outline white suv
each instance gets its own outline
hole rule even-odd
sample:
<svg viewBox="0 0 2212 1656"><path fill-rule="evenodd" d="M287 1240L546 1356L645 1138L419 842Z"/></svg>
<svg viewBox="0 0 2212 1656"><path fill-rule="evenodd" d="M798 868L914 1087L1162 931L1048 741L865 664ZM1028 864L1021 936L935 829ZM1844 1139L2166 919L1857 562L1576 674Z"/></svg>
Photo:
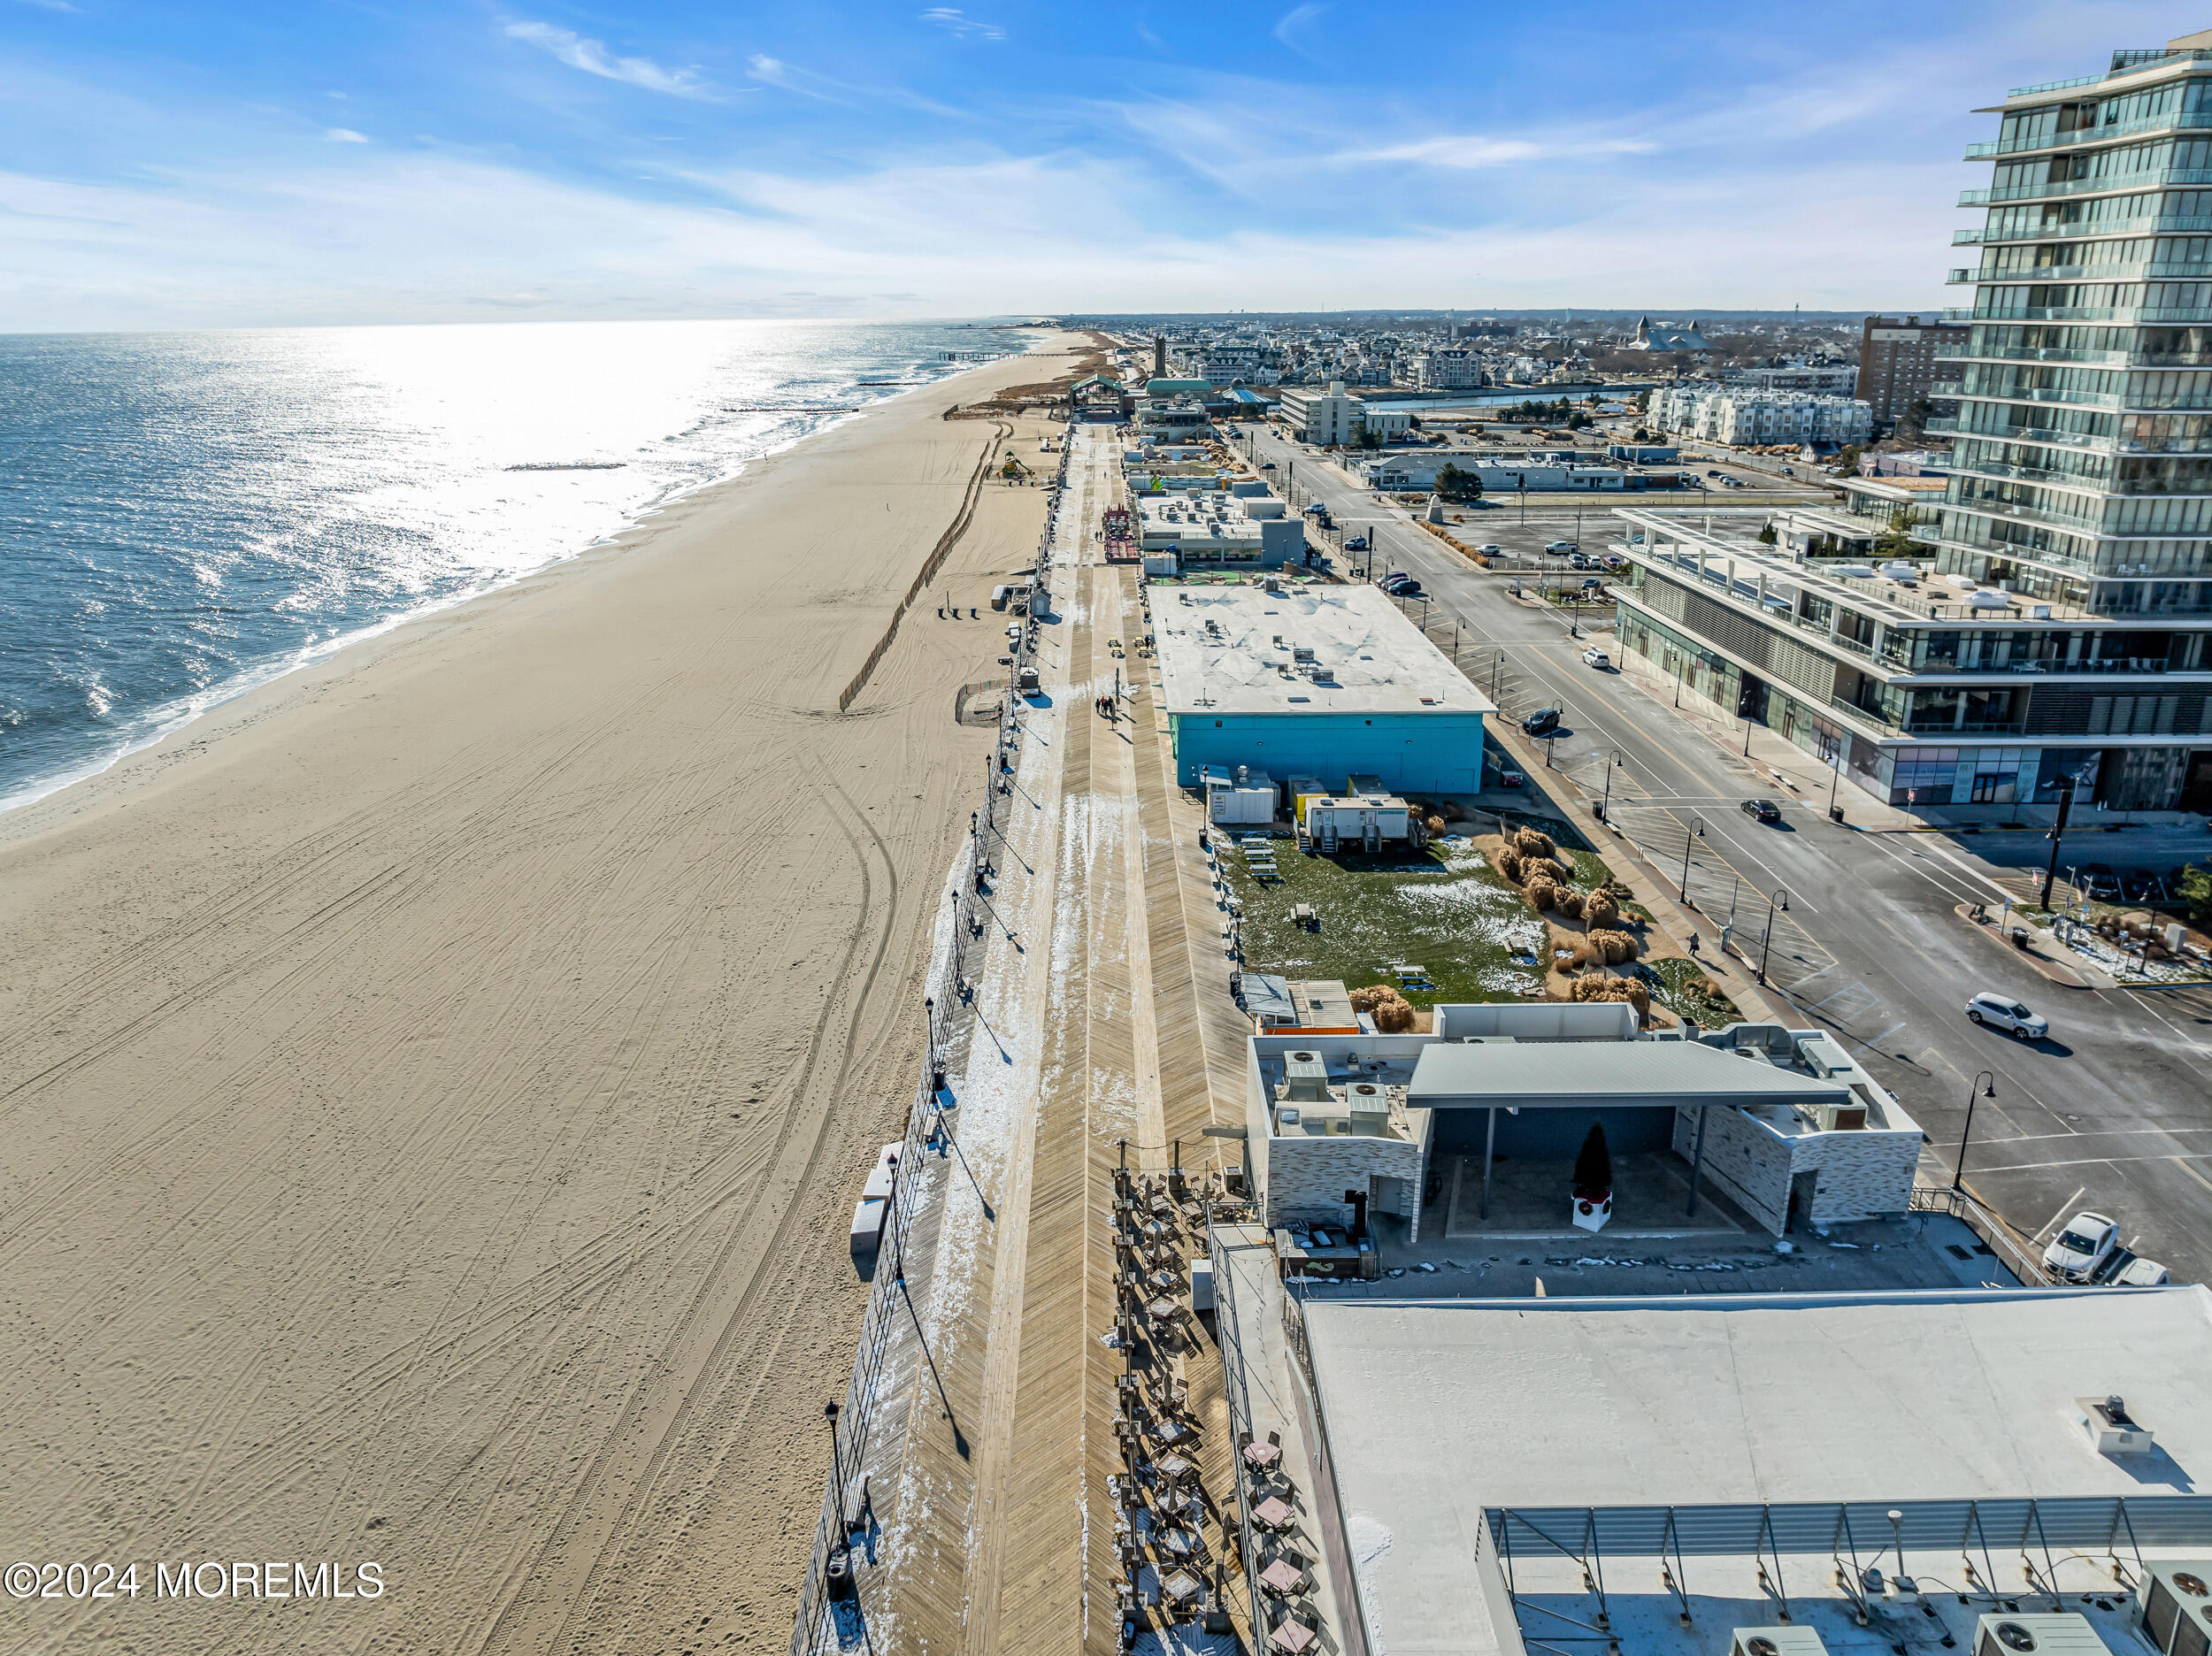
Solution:
<svg viewBox="0 0 2212 1656"><path fill-rule="evenodd" d="M2023 1042L2043 1039L2048 1033L2048 1020L2033 1013L2023 1004L1993 992L1982 992L1966 1004L1966 1016L1973 1024L2008 1031Z"/></svg>
<svg viewBox="0 0 2212 1656"><path fill-rule="evenodd" d="M2114 1254L2118 1242L2116 1223L2108 1216L2085 1209L2069 1219L2046 1249L2042 1261L2046 1269L2062 1281L2085 1282Z"/></svg>

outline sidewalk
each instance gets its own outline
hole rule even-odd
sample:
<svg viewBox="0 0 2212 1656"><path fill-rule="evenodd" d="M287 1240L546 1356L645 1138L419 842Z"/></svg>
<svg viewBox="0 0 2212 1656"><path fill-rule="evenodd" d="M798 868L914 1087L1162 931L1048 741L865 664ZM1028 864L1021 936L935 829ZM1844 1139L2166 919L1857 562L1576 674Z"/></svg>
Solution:
<svg viewBox="0 0 2212 1656"><path fill-rule="evenodd" d="M1844 824L1858 832L1949 832L1922 817L1892 806L1860 787L1847 772L1839 772L1763 724L1751 723L1747 754L1742 721L1725 721L1686 700L1674 715L1757 770L1762 784L1770 783L1809 809L1825 814L1832 796L1844 812ZM1647 695L1672 702L1674 684L1639 657L1616 648L1611 652L1624 676Z"/></svg>

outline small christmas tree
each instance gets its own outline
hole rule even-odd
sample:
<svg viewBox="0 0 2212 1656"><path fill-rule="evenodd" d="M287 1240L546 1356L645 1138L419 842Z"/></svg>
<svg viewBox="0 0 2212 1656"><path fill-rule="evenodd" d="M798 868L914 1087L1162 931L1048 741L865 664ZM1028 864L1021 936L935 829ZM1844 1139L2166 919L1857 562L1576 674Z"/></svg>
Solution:
<svg viewBox="0 0 2212 1656"><path fill-rule="evenodd" d="M1601 1123L1593 1123L1576 1161L1573 1174L1573 1189L1577 1197L1601 1198L1612 1188L1612 1171L1609 1154Z"/></svg>

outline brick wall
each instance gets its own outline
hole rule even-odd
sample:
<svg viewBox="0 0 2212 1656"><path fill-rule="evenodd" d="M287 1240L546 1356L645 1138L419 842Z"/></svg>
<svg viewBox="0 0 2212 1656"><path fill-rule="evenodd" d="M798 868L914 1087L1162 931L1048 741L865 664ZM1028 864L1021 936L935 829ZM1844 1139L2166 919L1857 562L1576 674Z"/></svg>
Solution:
<svg viewBox="0 0 2212 1656"><path fill-rule="evenodd" d="M1371 1177L1406 1182L1399 1192L1412 1241L1418 1241L1419 1208L1417 1198L1425 1173L1426 1145L1397 1139L1363 1137L1277 1137L1268 1143L1265 1223L1271 1228L1294 1222L1346 1223L1350 1215L1343 1195L1347 1190L1369 1191L1373 1211L1384 1211L1376 1199L1383 1192L1369 1182ZM1403 1190L1410 1190L1412 1200L1404 1199Z"/></svg>

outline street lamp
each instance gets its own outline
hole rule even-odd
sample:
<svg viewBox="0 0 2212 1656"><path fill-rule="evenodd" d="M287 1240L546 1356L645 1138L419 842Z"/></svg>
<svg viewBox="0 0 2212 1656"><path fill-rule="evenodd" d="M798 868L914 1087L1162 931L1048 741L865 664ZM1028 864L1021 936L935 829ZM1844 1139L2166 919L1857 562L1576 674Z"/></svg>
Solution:
<svg viewBox="0 0 2212 1656"><path fill-rule="evenodd" d="M1613 749L1609 755L1609 762L1606 767L1604 794L1599 814L1601 820L1609 819L1611 770L1616 768L1624 768L1624 763L1618 749Z"/></svg>
<svg viewBox="0 0 2212 1656"><path fill-rule="evenodd" d="M1701 817L1692 816L1690 827L1686 835L1682 877L1679 884L1682 903L1686 908L1693 908L1687 898L1687 879L1690 865L1692 845L1694 839L1705 837Z"/></svg>
<svg viewBox="0 0 2212 1656"><path fill-rule="evenodd" d="M1778 908L1784 913L1787 911L1786 893L1778 887L1770 900L1770 911L1765 928L1758 979L1763 985L1766 983L1767 963L1770 955L1774 917Z"/></svg>
<svg viewBox="0 0 2212 1656"><path fill-rule="evenodd" d="M1955 1192L1961 1191L1965 1157L1970 1137L1973 1113L1978 1096L1993 1098L1993 1071L1986 1070L1978 1072L1970 1086L1966 1117L1952 1186ZM1980 1085L1978 1094L1975 1083Z"/></svg>
<svg viewBox="0 0 2212 1656"><path fill-rule="evenodd" d="M844 1508L844 1481L841 1475L841 1460L838 1440L836 1425L841 1406L833 1400L825 1404L824 1414L827 1425L833 1453L833 1468L838 1510L841 1517Z"/></svg>

